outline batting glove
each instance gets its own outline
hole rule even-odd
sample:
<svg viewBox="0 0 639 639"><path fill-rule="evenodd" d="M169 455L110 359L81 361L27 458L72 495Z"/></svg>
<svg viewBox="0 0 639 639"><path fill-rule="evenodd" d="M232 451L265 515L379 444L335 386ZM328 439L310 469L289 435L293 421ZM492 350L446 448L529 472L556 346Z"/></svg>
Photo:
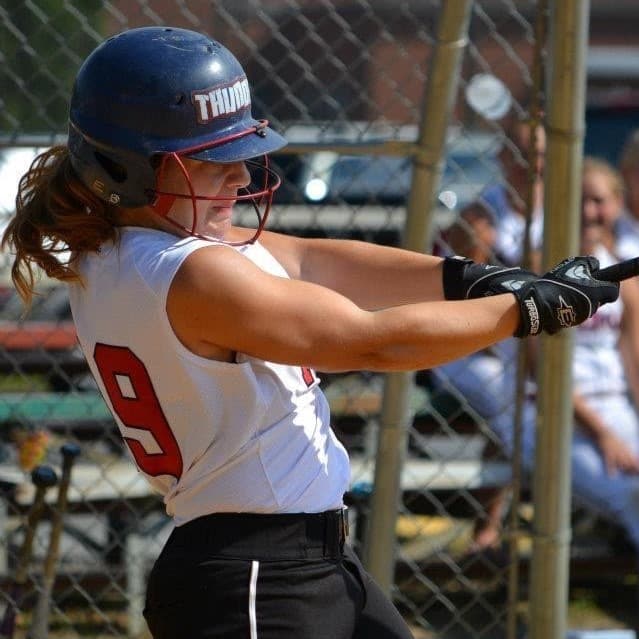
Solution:
<svg viewBox="0 0 639 639"><path fill-rule="evenodd" d="M507 267L477 263L467 258L456 256L444 258L443 269L443 284L445 300L454 300L473 299L516 291L521 289L527 283L538 279L538 275L518 267Z"/></svg>
<svg viewBox="0 0 639 639"><path fill-rule="evenodd" d="M520 337L534 336L543 331L549 334L553 334L564 328L575 326L590 318L602 304L616 301L619 294L619 283L599 280L595 276L600 263L594 256L567 258L541 277L525 284L522 288L513 291L519 302L521 315L521 322L515 336Z"/></svg>

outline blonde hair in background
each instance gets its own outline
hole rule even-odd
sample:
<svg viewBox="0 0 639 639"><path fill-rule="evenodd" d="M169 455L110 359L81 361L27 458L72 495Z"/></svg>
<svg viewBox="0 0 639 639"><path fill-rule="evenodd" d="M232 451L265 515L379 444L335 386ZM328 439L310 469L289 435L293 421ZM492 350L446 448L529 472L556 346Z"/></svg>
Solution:
<svg viewBox="0 0 639 639"><path fill-rule="evenodd" d="M619 199L623 199L625 191L624 183L621 173L614 168L609 162L601 158L591 156L587 156L583 158L582 175L585 176L589 173L595 172L605 175L608 179L612 194ZM636 150L637 154L637 161L639 161L639 135L637 141L638 145Z"/></svg>

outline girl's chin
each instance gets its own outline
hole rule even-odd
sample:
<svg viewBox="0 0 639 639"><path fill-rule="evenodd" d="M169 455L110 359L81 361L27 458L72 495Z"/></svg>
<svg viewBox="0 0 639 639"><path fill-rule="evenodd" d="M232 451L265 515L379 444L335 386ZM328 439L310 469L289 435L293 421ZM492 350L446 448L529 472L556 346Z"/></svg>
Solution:
<svg viewBox="0 0 639 639"><path fill-rule="evenodd" d="M208 215L215 218L221 218L228 217L232 216L233 212L233 207L226 206L220 207L222 206L214 206L209 209Z"/></svg>
<svg viewBox="0 0 639 639"><path fill-rule="evenodd" d="M200 226L196 231L200 234L209 237L213 237L217 239L223 239L226 235L231 227L231 222L230 217L224 220L219 220L211 221Z"/></svg>
<svg viewBox="0 0 639 639"><path fill-rule="evenodd" d="M597 245L601 243L602 239L602 232L585 232L582 237L582 243L584 244L584 248L594 249Z"/></svg>

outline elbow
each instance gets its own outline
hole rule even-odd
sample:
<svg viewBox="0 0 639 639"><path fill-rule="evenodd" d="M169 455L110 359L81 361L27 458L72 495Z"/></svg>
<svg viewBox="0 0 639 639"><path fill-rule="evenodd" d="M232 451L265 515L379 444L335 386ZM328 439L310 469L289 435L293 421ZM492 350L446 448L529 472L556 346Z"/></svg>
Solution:
<svg viewBox="0 0 639 639"><path fill-rule="evenodd" d="M408 358L389 351L387 349L365 348L361 349L345 347L330 353L326 349L313 367L317 370L329 373L336 373L354 371L369 371L382 373L418 370L425 367L419 363L412 361Z"/></svg>

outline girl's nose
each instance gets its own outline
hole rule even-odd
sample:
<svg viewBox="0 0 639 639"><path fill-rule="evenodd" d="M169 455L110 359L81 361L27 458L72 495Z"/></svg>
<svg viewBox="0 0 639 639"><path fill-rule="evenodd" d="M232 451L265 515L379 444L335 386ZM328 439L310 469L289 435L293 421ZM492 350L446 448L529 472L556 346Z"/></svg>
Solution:
<svg viewBox="0 0 639 639"><path fill-rule="evenodd" d="M227 181L234 187L239 188L243 188L249 185L251 181L251 177L245 162L244 161L227 164Z"/></svg>
<svg viewBox="0 0 639 639"><path fill-rule="evenodd" d="M598 215L597 206L595 202L591 198L587 197L582 200L582 215L585 222L589 223L593 223L596 219Z"/></svg>

